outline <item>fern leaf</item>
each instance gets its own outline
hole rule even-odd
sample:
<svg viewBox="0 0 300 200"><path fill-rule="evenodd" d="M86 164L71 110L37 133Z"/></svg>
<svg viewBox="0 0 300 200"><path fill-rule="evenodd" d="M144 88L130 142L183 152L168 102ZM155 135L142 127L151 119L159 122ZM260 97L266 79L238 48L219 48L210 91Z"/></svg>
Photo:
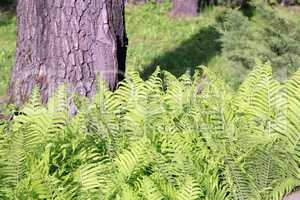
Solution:
<svg viewBox="0 0 300 200"><path fill-rule="evenodd" d="M75 181L79 182L81 186L82 190L87 191L91 191L99 189L100 185L99 181L98 180L98 176L99 166L96 164L87 164L82 166L75 172L74 176L75 180Z"/></svg>
<svg viewBox="0 0 300 200"><path fill-rule="evenodd" d="M202 196L202 192L200 187L198 183L194 181L192 177L188 176L184 184L178 192L177 198L175 199L182 200L194 200L198 199Z"/></svg>
<svg viewBox="0 0 300 200"><path fill-rule="evenodd" d="M164 197L159 190L159 189L151 179L147 177L145 177L142 182L142 193L145 198L149 200L163 200L164 198Z"/></svg>
<svg viewBox="0 0 300 200"><path fill-rule="evenodd" d="M143 139L139 141L138 141L131 146L130 150L127 150L120 154L116 160L116 166L117 166L120 173L124 180L128 180L138 171L144 168L148 163L149 162L147 154L148 148L148 144L147 140Z"/></svg>

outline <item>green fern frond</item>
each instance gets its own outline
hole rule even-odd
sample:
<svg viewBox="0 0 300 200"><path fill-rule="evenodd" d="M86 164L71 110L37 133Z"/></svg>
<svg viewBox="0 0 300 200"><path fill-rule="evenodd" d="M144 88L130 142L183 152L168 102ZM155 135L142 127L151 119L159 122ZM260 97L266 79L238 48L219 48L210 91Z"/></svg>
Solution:
<svg viewBox="0 0 300 200"><path fill-rule="evenodd" d="M146 167L149 161L147 154L149 150L149 142L145 139L141 139L143 140L138 141L131 145L130 150L125 151L117 157L115 163L120 174L122 178L126 181L128 181L131 177L135 175L135 173L141 170Z"/></svg>
<svg viewBox="0 0 300 200"><path fill-rule="evenodd" d="M74 97L69 97L65 87L61 87L45 107L40 103L38 91L34 90L32 99L20 111L13 121L0 125L0 199L54 199L58 200L81 199L127 199L144 199L235 200L280 199L299 185L300 141L300 70L285 84L280 84L272 78L271 67L267 64L258 64L250 74L236 94L210 69L202 68L193 78L187 73L178 78L167 72L161 72L159 67L148 80L143 81L137 72L129 72L125 81L120 83L119 88L114 92L109 91L104 81L99 81L96 94L92 99L86 99L81 102L76 116L69 116L69 109Z"/></svg>
<svg viewBox="0 0 300 200"><path fill-rule="evenodd" d="M69 105L68 104L67 94L68 96L67 87L66 85L62 85L58 87L58 88L55 92L50 98L47 104L48 111L52 113L60 112L65 113L68 109Z"/></svg>
<svg viewBox="0 0 300 200"><path fill-rule="evenodd" d="M27 106L29 106L35 109L36 110L37 110L42 107L41 98L40 92L37 86L33 88L32 93L31 95L28 103Z"/></svg>
<svg viewBox="0 0 300 200"><path fill-rule="evenodd" d="M164 198L164 197L160 191L159 190L159 189L151 179L147 177L145 177L142 182L141 190L144 197L148 200L163 200Z"/></svg>
<svg viewBox="0 0 300 200"><path fill-rule="evenodd" d="M98 180L98 173L100 170L98 165L96 164L88 164L81 166L75 173L74 175L75 181L80 183L81 189L85 191L90 191L97 190L99 189L101 185L99 181Z"/></svg>
<svg viewBox="0 0 300 200"><path fill-rule="evenodd" d="M285 106L282 109L283 113L278 121L276 125L276 131L281 137L285 145L285 148L290 149L287 151L290 151L296 161L299 162L300 156L300 139L299 135L300 129L300 93L299 95L300 89L299 83L300 81L300 72L299 70L285 83L284 88L283 95L286 102Z"/></svg>
<svg viewBox="0 0 300 200"><path fill-rule="evenodd" d="M250 181L248 176L242 168L240 163L236 163L236 161L229 157L226 160L226 165L227 167L226 174L230 188L232 192L231 194L233 199L236 200L249 200L260 199L255 187Z"/></svg>
<svg viewBox="0 0 300 200"><path fill-rule="evenodd" d="M178 192L177 197L176 199L181 200L195 200L200 198L203 194L199 184L195 181L194 181L192 177L188 176L185 182Z"/></svg>
<svg viewBox="0 0 300 200"><path fill-rule="evenodd" d="M162 80L160 76L162 75L162 73L159 67L158 66L152 75L151 75L147 81L145 81L145 89L150 92L147 92L151 94L162 91L163 84ZM157 93L161 95L163 93Z"/></svg>
<svg viewBox="0 0 300 200"><path fill-rule="evenodd" d="M131 187L125 185L124 184L123 189L121 193L117 195L115 199L118 200L123 200L125 199L128 200L126 199L131 200L140 200L140 199L137 192L132 189Z"/></svg>
<svg viewBox="0 0 300 200"><path fill-rule="evenodd" d="M255 183L258 190L263 193L266 192L272 188L274 181L275 181L284 177L285 177L285 173L283 169L280 164L282 164L277 155L278 153L275 149L279 147L278 146L270 144L271 145L266 145L256 149L251 158L248 159L250 163L249 169L247 171L252 178L253 178Z"/></svg>
<svg viewBox="0 0 300 200"><path fill-rule="evenodd" d="M250 73L249 73L240 87L237 94L235 98L235 102L238 106L239 104L240 103L244 104L248 104L251 102L251 98L253 94L253 90L255 90L256 86L261 80L268 79L272 76L272 69L269 63L266 64L257 64Z"/></svg>
<svg viewBox="0 0 300 200"><path fill-rule="evenodd" d="M11 186L17 186L18 184L24 177L26 173L26 151L24 145L25 141L22 132L17 132L12 135L10 147L4 161L2 170L5 177L3 180L5 183Z"/></svg>

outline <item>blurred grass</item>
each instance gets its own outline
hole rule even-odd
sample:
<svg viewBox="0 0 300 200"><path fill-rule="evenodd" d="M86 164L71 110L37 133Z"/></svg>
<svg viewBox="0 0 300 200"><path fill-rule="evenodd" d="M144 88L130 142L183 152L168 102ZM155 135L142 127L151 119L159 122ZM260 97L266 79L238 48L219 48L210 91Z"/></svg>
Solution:
<svg viewBox="0 0 300 200"><path fill-rule="evenodd" d="M2 96L6 93L9 80L10 76L11 67L13 63L13 60L15 49L16 34L16 30L15 17L10 13L8 13L0 12L0 96Z"/></svg>
<svg viewBox="0 0 300 200"><path fill-rule="evenodd" d="M139 70L144 78L147 78L158 64L163 69L170 71L174 75L178 76L187 71L192 71L198 65L203 64L207 64L212 57L217 55L220 48L217 43L218 36L216 32L211 26L215 21L216 18L223 9L222 7L217 7L206 9L199 17L187 19L171 19L168 15L171 6L168 2L164 4L149 4L139 7L129 7L127 10L127 29L129 40L129 45L127 63L128 68L131 69Z"/></svg>
<svg viewBox="0 0 300 200"><path fill-rule="evenodd" d="M198 17L192 18L173 19L168 15L171 6L168 2L163 4L149 4L142 6L127 8L127 29L129 40L129 45L127 61L127 65L128 69L132 69L140 71L142 77L146 79L154 70L158 66L163 69L168 71L178 77L184 73L188 72L192 74L195 68L200 65L206 65L212 69L228 82L233 88L240 84L248 70L243 68L238 67L221 56L221 45L219 40L221 36L215 27L216 22L222 13L229 9L221 6L215 7L209 7L202 11Z"/></svg>

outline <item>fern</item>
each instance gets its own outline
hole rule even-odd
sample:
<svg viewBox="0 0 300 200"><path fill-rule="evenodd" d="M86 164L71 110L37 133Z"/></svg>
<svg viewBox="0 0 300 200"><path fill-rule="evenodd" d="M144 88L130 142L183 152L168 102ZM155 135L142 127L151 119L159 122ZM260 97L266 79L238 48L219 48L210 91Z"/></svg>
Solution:
<svg viewBox="0 0 300 200"><path fill-rule="evenodd" d="M201 195L201 189L199 185L191 177L187 177L185 182L183 186L182 186L178 192L177 198L175 199L182 200L194 200L198 199Z"/></svg>
<svg viewBox="0 0 300 200"><path fill-rule="evenodd" d="M232 194L231 194L234 200L241 200L260 199L259 195L254 186L249 179L248 175L245 172L241 166L242 165L236 162L236 161L229 157L226 161L228 167L227 168L228 181L232 190Z"/></svg>
<svg viewBox="0 0 300 200"><path fill-rule="evenodd" d="M146 167L149 161L147 158L147 153L149 145L147 145L147 140L141 140L132 145L131 149L126 151L119 155L117 159L116 160L116 164L119 172L123 179L127 181L137 173L145 167Z"/></svg>
<svg viewBox="0 0 300 200"><path fill-rule="evenodd" d="M142 191L143 197L144 195L147 200L163 200L164 198L164 197L157 186L155 184L150 178L146 177L145 177L142 182Z"/></svg>
<svg viewBox="0 0 300 200"><path fill-rule="evenodd" d="M96 94L91 100L68 95L66 86L60 87L46 105L41 104L38 90L35 89L29 102L22 107L12 123L5 122L0 124L0 199L53 199L57 200L80 199L145 199L234 200L270 199L279 200L294 190L299 184L300 143L299 137L300 125L300 75L299 70L286 84L281 84L272 78L272 72L269 64L258 64L248 76L237 92L233 92L214 72L204 67L197 68L194 77L184 74L178 79L171 74L157 69L148 80L143 81L137 72L129 72L127 77L115 92L109 91L104 82L99 80ZM70 116L70 108L76 108L77 116Z"/></svg>

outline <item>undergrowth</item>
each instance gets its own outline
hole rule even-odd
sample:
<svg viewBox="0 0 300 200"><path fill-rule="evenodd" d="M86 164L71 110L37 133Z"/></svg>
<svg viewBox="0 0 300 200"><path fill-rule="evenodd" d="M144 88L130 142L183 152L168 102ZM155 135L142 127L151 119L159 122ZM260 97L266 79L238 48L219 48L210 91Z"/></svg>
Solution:
<svg viewBox="0 0 300 200"><path fill-rule="evenodd" d="M12 122L2 122L0 126L0 199L36 200L41 199L100 199L199 200L260 200L280 199L300 184L299 169L300 153L299 148L300 114L300 71L296 72L284 85L272 78L272 70L269 64L258 64L245 80L237 92L232 91L216 74L205 68L199 68L192 78L186 73L178 79L168 72L157 69L148 81L143 81L137 72L130 73L116 92L112 93L100 81L97 94L92 100L79 98L75 101L79 111L76 116L70 117L68 109L68 102L65 87L61 87L50 101L47 106L41 105L38 90L34 91L30 101L18 113Z"/></svg>

